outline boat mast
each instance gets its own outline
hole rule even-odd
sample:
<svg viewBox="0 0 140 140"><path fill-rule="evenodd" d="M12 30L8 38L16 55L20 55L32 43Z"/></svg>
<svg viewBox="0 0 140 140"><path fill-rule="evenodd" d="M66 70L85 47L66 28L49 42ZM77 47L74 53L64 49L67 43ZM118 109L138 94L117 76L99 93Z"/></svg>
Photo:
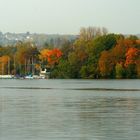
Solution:
<svg viewBox="0 0 140 140"><path fill-rule="evenodd" d="M25 58L25 76L26 74L26 63L27 63Z"/></svg>
<svg viewBox="0 0 140 140"><path fill-rule="evenodd" d="M8 75L10 75L10 58L8 56Z"/></svg>
<svg viewBox="0 0 140 140"><path fill-rule="evenodd" d="M14 75L16 75L16 67L15 58L15 54L14 56Z"/></svg>
<svg viewBox="0 0 140 140"><path fill-rule="evenodd" d="M2 75L4 75L4 65L2 61Z"/></svg>
<svg viewBox="0 0 140 140"><path fill-rule="evenodd" d="M34 59L32 55L32 75L34 75Z"/></svg>

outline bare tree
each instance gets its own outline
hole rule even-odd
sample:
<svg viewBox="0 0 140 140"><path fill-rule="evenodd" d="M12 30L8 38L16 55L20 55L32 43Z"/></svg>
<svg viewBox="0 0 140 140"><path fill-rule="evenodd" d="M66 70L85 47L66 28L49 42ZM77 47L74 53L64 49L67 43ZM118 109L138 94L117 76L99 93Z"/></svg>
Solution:
<svg viewBox="0 0 140 140"><path fill-rule="evenodd" d="M103 35L104 35L108 34L108 32L107 28L103 27L102 30Z"/></svg>
<svg viewBox="0 0 140 140"><path fill-rule="evenodd" d="M90 40L98 36L106 35L108 32L106 28L104 26L103 28L97 27L86 27L88 28L82 27L80 30L80 39L85 40Z"/></svg>

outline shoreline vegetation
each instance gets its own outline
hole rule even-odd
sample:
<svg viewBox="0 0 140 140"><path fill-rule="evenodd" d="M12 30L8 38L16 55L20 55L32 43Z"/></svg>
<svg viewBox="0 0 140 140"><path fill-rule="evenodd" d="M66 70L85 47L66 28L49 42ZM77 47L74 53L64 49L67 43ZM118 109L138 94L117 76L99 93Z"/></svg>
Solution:
<svg viewBox="0 0 140 140"><path fill-rule="evenodd" d="M30 41L28 42L22 42L20 41L15 44L17 45L5 46L0 46L0 77L7 76L12 76L16 78L25 78L29 79L34 77L38 78L66 79L140 79L140 39L136 36L133 35L127 36L121 34L117 34L109 33L106 28L92 27L86 28L81 28L80 32L76 39L72 40L63 40L63 44L57 48L51 44L46 43L40 47L34 44L36 43Z"/></svg>

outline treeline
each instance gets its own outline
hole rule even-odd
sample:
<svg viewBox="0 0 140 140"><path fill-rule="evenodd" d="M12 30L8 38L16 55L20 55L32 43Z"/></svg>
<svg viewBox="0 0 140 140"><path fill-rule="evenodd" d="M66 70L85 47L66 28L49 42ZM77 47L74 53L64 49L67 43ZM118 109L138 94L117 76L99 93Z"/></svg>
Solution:
<svg viewBox="0 0 140 140"><path fill-rule="evenodd" d="M36 46L31 43L25 43L19 42L16 46L0 47L0 74L4 74L8 73L13 74L26 74L30 73L35 74L39 74L40 70L46 68L50 71L50 78L81 78L86 79L109 78L120 78L118 79L127 78L140 78L140 41L136 36L132 36L126 37L120 34L109 34L106 28L87 27L89 28L81 28L78 38L73 41L66 41L62 44L61 48L54 48L54 46L50 46L42 47L41 51Z"/></svg>
<svg viewBox="0 0 140 140"><path fill-rule="evenodd" d="M98 28L90 27L88 28L82 28L78 39L76 39L74 43L68 43L63 46L61 48L63 55L59 63L55 68L52 73L52 77L57 78L85 78L89 79L104 78L140 78L140 41L136 36L132 36L126 37L120 34L108 34L107 30L104 28Z"/></svg>

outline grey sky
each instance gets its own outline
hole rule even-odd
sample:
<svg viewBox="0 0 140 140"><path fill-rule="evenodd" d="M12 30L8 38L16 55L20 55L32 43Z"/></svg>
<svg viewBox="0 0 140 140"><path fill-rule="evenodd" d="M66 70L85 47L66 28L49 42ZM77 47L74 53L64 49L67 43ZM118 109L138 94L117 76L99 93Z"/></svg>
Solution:
<svg viewBox="0 0 140 140"><path fill-rule="evenodd" d="M78 34L80 27L94 26L107 27L110 32L121 33L128 33L135 34L140 33L140 0L0 0L0 30L3 32L25 32L27 31L41 33L47 33L51 34L55 33L66 34Z"/></svg>

